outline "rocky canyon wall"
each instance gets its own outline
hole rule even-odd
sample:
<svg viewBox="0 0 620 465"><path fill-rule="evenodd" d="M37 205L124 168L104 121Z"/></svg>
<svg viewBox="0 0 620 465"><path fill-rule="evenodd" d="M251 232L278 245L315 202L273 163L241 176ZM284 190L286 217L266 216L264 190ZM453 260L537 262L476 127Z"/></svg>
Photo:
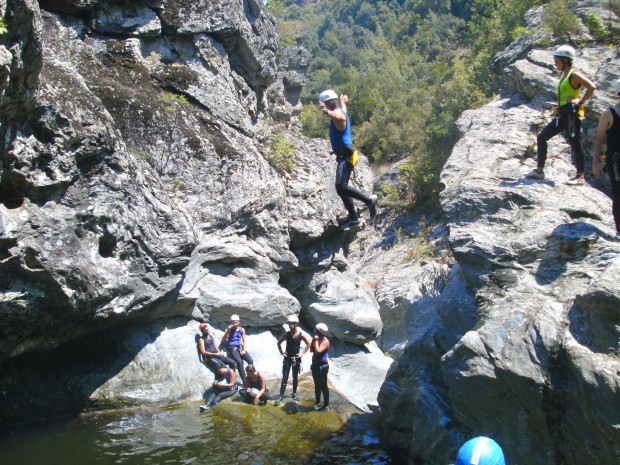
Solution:
<svg viewBox="0 0 620 465"><path fill-rule="evenodd" d="M553 68L552 47L540 47L548 33L540 29L543 6L528 13L528 31L495 59L494 68L501 91L495 100L482 108L465 112L457 123L462 136L442 172L442 205L448 224L450 245L458 265L452 268L450 280L439 297L422 299L409 307L409 345L391 369L379 395L386 441L403 449L410 463L449 463L464 440L477 435L491 436L504 448L507 464L536 465L619 462L620 450L618 390L620 386L618 315L620 308L620 243L614 239L615 230L605 186L592 178L587 160L588 184L578 187L564 184L574 173L569 146L561 136L551 140L545 180L532 181L523 176L536 166L536 150L531 148L537 134L552 117L558 75ZM594 79L598 89L588 106L584 141L588 157L592 150L592 137L600 113L614 101L613 82L620 77L619 47L596 43L587 33L586 20L589 14L607 14L606 3L592 1L575 4L582 26L575 66ZM610 25L618 31L618 18L613 14Z"/></svg>
<svg viewBox="0 0 620 465"><path fill-rule="evenodd" d="M196 355L197 322L208 321L219 338L232 313L239 314L249 334L251 352L259 368L271 378L279 377L282 362L275 343L289 314L299 314L306 331L319 321L327 323L334 343L333 381L362 409L376 403L378 388L391 361L374 344L383 329L379 306L369 282L358 275L347 259L349 239L336 232L346 213L332 186L335 166L327 141L306 139L299 131L300 93L309 57L297 47L280 50L274 21L258 0L206 1L147 0L135 2L90 0L0 1L7 32L0 35L0 265L0 424L96 409L200 399L213 377ZM362 387L351 383L346 369L338 373L338 357L349 368L363 363L372 380ZM363 156L352 183L370 191L373 177ZM283 145L290 166L274 157L276 143Z"/></svg>

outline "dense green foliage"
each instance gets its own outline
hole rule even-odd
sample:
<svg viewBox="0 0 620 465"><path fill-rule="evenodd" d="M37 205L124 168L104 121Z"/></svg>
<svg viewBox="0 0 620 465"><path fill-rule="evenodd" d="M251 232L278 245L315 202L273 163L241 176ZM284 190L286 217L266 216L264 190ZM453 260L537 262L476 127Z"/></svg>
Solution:
<svg viewBox="0 0 620 465"><path fill-rule="evenodd" d="M316 100L321 91L330 88L349 96L348 106L355 144L377 164L405 159L402 169L402 184L397 188L386 186L383 192L386 203L405 207L437 198L439 173L457 137L454 123L462 111L484 104L492 95L492 82L489 66L493 56L524 30L524 15L527 10L543 2L539 0L334 0L325 1L294 0L268 0L267 6L278 20L282 44L300 43L309 49L313 58L308 74L309 82L302 95L304 107L301 117L304 132L311 136L327 136L327 121L318 108ZM551 9L561 20L560 25L552 21L555 33L572 30L574 17L565 8L570 0L551 0Z"/></svg>
<svg viewBox="0 0 620 465"><path fill-rule="evenodd" d="M267 160L271 166L277 170L281 174L290 173L294 168L295 147L282 136L277 136L273 142L272 147L267 157Z"/></svg>

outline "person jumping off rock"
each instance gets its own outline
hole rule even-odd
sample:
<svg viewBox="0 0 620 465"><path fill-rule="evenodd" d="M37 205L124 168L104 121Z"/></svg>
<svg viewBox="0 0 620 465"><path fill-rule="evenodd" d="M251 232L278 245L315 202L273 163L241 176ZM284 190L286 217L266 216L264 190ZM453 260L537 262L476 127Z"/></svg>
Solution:
<svg viewBox="0 0 620 465"><path fill-rule="evenodd" d="M352 144L351 127L346 105L349 98L345 95L338 96L334 90L326 90L319 95L319 106L322 112L330 118L330 140L333 152L337 155L337 166L335 184L336 190L348 212L348 221L342 226L344 230L357 228L361 226L353 200L355 199L363 202L368 208L371 220L376 215L377 195L369 196L348 185L350 177L354 167L357 163L358 155L357 151Z"/></svg>

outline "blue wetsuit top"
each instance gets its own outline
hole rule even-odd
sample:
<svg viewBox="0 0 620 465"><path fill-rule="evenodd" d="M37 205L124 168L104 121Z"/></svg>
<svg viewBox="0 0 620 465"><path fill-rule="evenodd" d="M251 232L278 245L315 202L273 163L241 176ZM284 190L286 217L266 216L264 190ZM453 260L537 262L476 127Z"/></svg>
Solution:
<svg viewBox="0 0 620 465"><path fill-rule="evenodd" d="M314 351L312 358L312 364L318 365L323 364L327 364L328 362L328 354L329 350L327 350L322 354L315 352Z"/></svg>
<svg viewBox="0 0 620 465"><path fill-rule="evenodd" d="M228 341L228 345L231 346L235 347L240 347L242 342L243 328L239 326L238 330L233 331L229 334Z"/></svg>
<svg viewBox="0 0 620 465"><path fill-rule="evenodd" d="M352 141L350 129L350 121L347 113L343 111L346 118L346 127L344 131L339 131L334 124L333 121L330 121L330 140L333 152L339 155L343 155L346 147L352 145Z"/></svg>

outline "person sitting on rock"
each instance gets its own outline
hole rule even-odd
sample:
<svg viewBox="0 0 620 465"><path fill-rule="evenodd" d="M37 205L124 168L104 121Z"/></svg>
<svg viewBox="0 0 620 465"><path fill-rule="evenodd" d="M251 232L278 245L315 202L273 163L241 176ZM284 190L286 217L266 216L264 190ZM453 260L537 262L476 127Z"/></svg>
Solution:
<svg viewBox="0 0 620 465"><path fill-rule="evenodd" d="M202 323L198 326L203 336L198 339L198 349L208 367L214 372L219 368L227 365L235 370L238 364L233 360L223 355L217 346L213 337L210 333L209 327L206 323Z"/></svg>
<svg viewBox="0 0 620 465"><path fill-rule="evenodd" d="M222 341L227 344L228 350L228 355L237 363L237 367L240 375L240 379L245 380L244 360L249 364L253 364L253 359L247 351L246 332L244 328L240 326L240 319L238 315L234 314L231 317L231 322L226 329L222 338Z"/></svg>
<svg viewBox="0 0 620 465"><path fill-rule="evenodd" d="M555 117L539 134L537 138L538 155L536 168L525 176L530 179L545 179L544 168L547 155L547 141L565 130L571 147L575 155L576 175L566 182L570 185L584 185L584 170L585 164L583 147L581 141L581 121L584 117L579 114L584 104L594 93L596 86L586 76L572 68L573 60L577 54L571 46L563 45L555 50L553 54L555 67L562 73L558 86L558 106ZM582 88L586 90L580 98Z"/></svg>
<svg viewBox="0 0 620 465"><path fill-rule="evenodd" d="M289 331L280 337L277 343L278 350L283 356L282 378L279 396L275 401L273 405L277 406L282 402L287 385L289 374L292 368L293 386L292 398L297 401L300 399L297 393L298 383L298 379L301 368L301 360L303 356L309 348L311 342L309 336L298 327L299 320L296 315L291 315L288 319ZM282 344L286 339L286 351L282 352ZM300 354L302 340L306 344Z"/></svg>
<svg viewBox="0 0 620 465"><path fill-rule="evenodd" d="M270 398L269 390L266 387L266 383L264 375L258 371L256 369L253 364L248 364L246 368L246 377L243 384L244 388L240 389L239 392L246 402L256 405L265 405Z"/></svg>
<svg viewBox="0 0 620 465"><path fill-rule="evenodd" d="M612 196L612 212L615 224L616 233L615 238L620 240L620 99L620 79L615 82L614 87L617 101L615 106L610 107L604 111L600 118L595 139L593 159L593 171L594 175L598 180L602 175L603 170L600 162L603 144L606 140L607 151L606 156L606 170L610 180Z"/></svg>
<svg viewBox="0 0 620 465"><path fill-rule="evenodd" d="M216 378L211 388L205 405L201 406L199 410L203 411L209 409L225 399L231 396L236 392L235 377L235 372L227 366L216 369Z"/></svg>

